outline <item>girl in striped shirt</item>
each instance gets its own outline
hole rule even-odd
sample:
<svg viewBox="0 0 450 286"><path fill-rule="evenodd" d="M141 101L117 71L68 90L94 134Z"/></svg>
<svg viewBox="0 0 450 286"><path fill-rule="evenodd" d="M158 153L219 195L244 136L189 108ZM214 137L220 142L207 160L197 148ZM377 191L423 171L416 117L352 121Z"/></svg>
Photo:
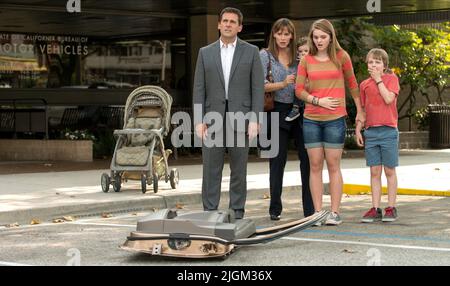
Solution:
<svg viewBox="0 0 450 286"><path fill-rule="evenodd" d="M309 34L310 53L303 58L298 67L296 83L296 96L306 102L303 132L305 145L310 159L310 185L315 211L321 211L322 207L323 183L322 179L323 163L325 158L329 175L331 200L331 212L324 224L337 225L342 222L339 213L343 184L340 162L344 145L346 126L345 120L347 115L345 97L345 85L349 88L357 109L356 121L365 122L365 116L361 106L357 81L353 71L352 63L350 57L346 51L342 49L337 40L334 28L327 19L319 19L312 24ZM309 81L309 89L305 89L305 81ZM321 221L317 225L322 225Z"/></svg>

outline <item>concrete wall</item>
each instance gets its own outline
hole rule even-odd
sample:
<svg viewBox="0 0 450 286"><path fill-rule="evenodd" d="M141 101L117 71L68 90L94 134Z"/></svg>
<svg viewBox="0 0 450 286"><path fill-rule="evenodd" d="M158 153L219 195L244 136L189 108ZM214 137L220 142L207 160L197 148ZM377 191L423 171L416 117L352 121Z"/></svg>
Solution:
<svg viewBox="0 0 450 286"><path fill-rule="evenodd" d="M91 140L78 140L74 141L68 140L26 140L4 139L0 139L0 161L66 161L89 162L93 161L93 145Z"/></svg>
<svg viewBox="0 0 450 286"><path fill-rule="evenodd" d="M399 139L399 148L402 149L422 149L429 148L429 132L427 131L415 131L413 132L400 132Z"/></svg>

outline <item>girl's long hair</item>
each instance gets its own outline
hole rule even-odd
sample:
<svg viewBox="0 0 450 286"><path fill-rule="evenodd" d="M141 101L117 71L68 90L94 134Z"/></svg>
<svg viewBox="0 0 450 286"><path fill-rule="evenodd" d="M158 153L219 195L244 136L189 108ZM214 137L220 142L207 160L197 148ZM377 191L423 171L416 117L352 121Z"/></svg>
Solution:
<svg viewBox="0 0 450 286"><path fill-rule="evenodd" d="M279 18L272 26L269 41L268 50L278 61L278 47L275 40L274 35L279 31L286 28L289 33L293 35L288 46L289 52L289 66L293 65L296 61L296 33L294 24L289 19L285 18Z"/></svg>
<svg viewBox="0 0 450 286"><path fill-rule="evenodd" d="M312 24L309 33L309 46L311 55L316 55L318 52L318 50L314 43L313 38L313 31L317 29L323 32L328 34L330 37L330 42L327 49L327 52L330 59L340 70L341 64L337 57L337 52L343 49L342 48L337 40L335 30L331 22L325 19L319 19Z"/></svg>

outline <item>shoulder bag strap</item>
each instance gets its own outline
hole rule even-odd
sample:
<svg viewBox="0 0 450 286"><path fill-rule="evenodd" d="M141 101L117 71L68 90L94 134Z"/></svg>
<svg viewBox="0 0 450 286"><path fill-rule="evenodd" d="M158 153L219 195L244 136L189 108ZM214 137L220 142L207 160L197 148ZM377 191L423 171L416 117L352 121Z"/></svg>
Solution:
<svg viewBox="0 0 450 286"><path fill-rule="evenodd" d="M267 77L266 77L269 82L273 83L272 69L271 60L271 54L266 48L266 52L268 56L269 60L269 62L267 68Z"/></svg>

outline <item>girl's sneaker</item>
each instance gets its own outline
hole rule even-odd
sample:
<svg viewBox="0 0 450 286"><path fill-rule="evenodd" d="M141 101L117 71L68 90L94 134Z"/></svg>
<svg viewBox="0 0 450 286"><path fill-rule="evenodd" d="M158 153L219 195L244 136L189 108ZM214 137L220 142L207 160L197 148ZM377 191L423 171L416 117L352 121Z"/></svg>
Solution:
<svg viewBox="0 0 450 286"><path fill-rule="evenodd" d="M338 213L333 212L332 211L326 220L325 223L327 225L338 225L342 223L342 221Z"/></svg>
<svg viewBox="0 0 450 286"><path fill-rule="evenodd" d="M367 223L371 223L375 221L381 221L382 219L382 211L380 208L376 208L374 207L365 213L361 221L362 222Z"/></svg>
<svg viewBox="0 0 450 286"><path fill-rule="evenodd" d="M396 220L397 218L397 209L394 207L389 207L385 208L385 214L382 219L383 222L392 222Z"/></svg>

